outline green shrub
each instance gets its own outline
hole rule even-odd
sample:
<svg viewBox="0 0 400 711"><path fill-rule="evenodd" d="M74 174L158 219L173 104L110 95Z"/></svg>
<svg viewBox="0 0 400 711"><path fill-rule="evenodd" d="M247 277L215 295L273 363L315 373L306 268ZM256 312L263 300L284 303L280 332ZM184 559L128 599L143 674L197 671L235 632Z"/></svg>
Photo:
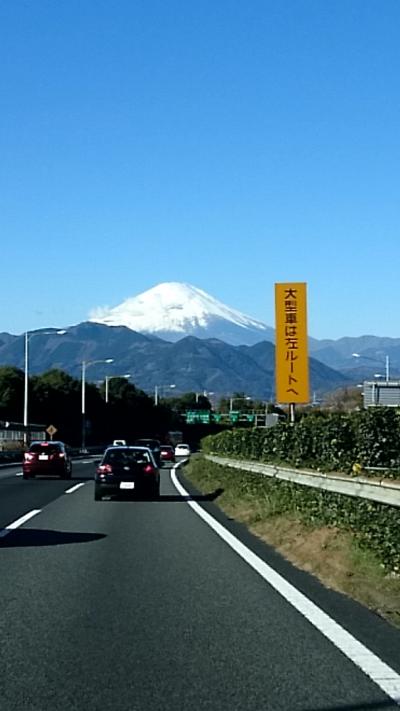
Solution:
<svg viewBox="0 0 400 711"><path fill-rule="evenodd" d="M191 464L195 471L217 479L219 485L241 500L254 500L266 503L267 516L290 514L307 523L318 526L326 525L349 531L356 537L362 547L372 550L388 571L400 572L400 515L397 507L304 486L294 483L266 477L243 470L234 469L213 463L200 460Z"/></svg>
<svg viewBox="0 0 400 711"><path fill-rule="evenodd" d="M305 415L292 425L286 422L282 422L271 428L238 429L228 430L202 440L202 447L205 452L212 452L223 455L272 463L285 463L291 466L312 468L323 471L340 471L348 473L368 467L390 468L389 476L400 479L400 411L393 408L373 408L351 413L314 413Z"/></svg>

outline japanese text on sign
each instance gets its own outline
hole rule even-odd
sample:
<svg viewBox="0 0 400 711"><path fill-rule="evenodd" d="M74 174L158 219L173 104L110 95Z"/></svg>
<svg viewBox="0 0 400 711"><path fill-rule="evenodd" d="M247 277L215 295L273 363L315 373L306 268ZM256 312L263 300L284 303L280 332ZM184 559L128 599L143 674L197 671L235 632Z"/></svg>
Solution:
<svg viewBox="0 0 400 711"><path fill-rule="evenodd" d="M308 353L307 328L306 283L282 283L275 285L276 331L275 369L276 385L276 401L282 403L309 403L309 376Z"/></svg>

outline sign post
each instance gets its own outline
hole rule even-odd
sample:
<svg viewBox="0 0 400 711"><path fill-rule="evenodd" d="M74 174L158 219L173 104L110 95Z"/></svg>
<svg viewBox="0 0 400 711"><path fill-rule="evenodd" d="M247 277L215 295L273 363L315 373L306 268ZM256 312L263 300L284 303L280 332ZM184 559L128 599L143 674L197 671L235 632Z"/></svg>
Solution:
<svg viewBox="0 0 400 711"><path fill-rule="evenodd" d="M306 288L306 283L301 282L275 284L276 337L275 362L276 396L277 402L289 405L290 422L294 422L295 416L295 404L307 404L310 400L309 389L309 375Z"/></svg>
<svg viewBox="0 0 400 711"><path fill-rule="evenodd" d="M49 427L47 427L46 432L50 435L50 439L52 442L54 434L58 431L56 427L52 425L49 425Z"/></svg>

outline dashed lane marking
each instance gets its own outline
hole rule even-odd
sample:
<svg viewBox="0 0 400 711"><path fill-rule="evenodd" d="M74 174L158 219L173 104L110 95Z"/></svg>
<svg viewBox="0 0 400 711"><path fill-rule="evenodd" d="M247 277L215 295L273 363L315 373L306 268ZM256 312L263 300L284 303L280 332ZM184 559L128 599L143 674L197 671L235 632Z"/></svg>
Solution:
<svg viewBox="0 0 400 711"><path fill-rule="evenodd" d="M65 491L64 493L69 494L73 493L77 490L85 485L85 483L84 482L75 485Z"/></svg>
<svg viewBox="0 0 400 711"><path fill-rule="evenodd" d="M41 512L41 508L37 510L32 510L7 526L4 529L0 530L0 538L4 538L6 536L12 531L18 528L32 518Z"/></svg>

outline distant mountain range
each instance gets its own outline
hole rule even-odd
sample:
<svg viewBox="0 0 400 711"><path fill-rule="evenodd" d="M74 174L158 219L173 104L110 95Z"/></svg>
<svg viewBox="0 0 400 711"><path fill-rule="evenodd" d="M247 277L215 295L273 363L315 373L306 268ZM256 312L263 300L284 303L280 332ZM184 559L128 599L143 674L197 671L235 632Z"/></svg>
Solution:
<svg viewBox="0 0 400 711"><path fill-rule="evenodd" d="M149 393L157 385L175 384L177 391L211 391L221 396L241 390L250 396L271 399L274 389L274 329L221 303L202 290L187 284L173 282L159 285L112 308L94 309L91 320L68 328L65 335L44 335L30 339L30 373L38 373L55 366L79 377L82 362L114 357L114 363L92 365L86 374L89 380L103 380L106 374L131 374L133 382ZM385 360L389 357L391 377L398 377L400 373L400 339L362 336L335 340L309 338L311 383L312 390L320 395L343 385L355 385L363 380L385 375ZM24 338L3 332L0 336L0 364L10 364L23 368Z"/></svg>
<svg viewBox="0 0 400 711"><path fill-rule="evenodd" d="M123 325L135 331L148 335L154 335L169 341L175 342L189 335L204 339L216 338L231 345L254 345L262 341L275 342L275 333L273 328L224 304L197 287L177 282L160 284L149 290L126 300L117 306L94 309L89 316L91 321L108 325ZM374 373L384 374L385 357L389 355L391 374L395 377L400 375L400 338L381 338L367 335L353 338L347 337L336 340L309 338L310 354L329 367L342 372L354 382L373 377ZM363 357L354 358L354 352Z"/></svg>
<svg viewBox="0 0 400 711"><path fill-rule="evenodd" d="M106 375L131 373L132 383L150 393L156 385L165 387L166 392L170 383L175 385L174 393L210 391L219 396L241 391L247 395L264 399L272 399L274 394L274 345L266 340L252 346L233 346L217 339L204 339L188 336L174 343L152 336L145 336L123 326L115 327L87 322L68 328L66 335L50 334L32 338L30 342L29 361L31 374L42 372L51 368L63 369L76 377L80 376L82 361L114 358L113 364L93 364L87 371L87 376L90 381L104 380ZM351 382L346 376L312 358L310 364L312 390L322 394ZM24 337L0 333L0 365L14 365L23 369L24 359Z"/></svg>
<svg viewBox="0 0 400 711"><path fill-rule="evenodd" d="M274 330L265 324L238 311L227 306L199 288L183 283L171 282L161 284L137 296L128 299L113 308L106 307L94 309L89 316L90 321L115 326L123 325L137 332L154 335L169 341L175 342L188 335L204 338L216 338L232 345L252 345L263 340L274 341Z"/></svg>

